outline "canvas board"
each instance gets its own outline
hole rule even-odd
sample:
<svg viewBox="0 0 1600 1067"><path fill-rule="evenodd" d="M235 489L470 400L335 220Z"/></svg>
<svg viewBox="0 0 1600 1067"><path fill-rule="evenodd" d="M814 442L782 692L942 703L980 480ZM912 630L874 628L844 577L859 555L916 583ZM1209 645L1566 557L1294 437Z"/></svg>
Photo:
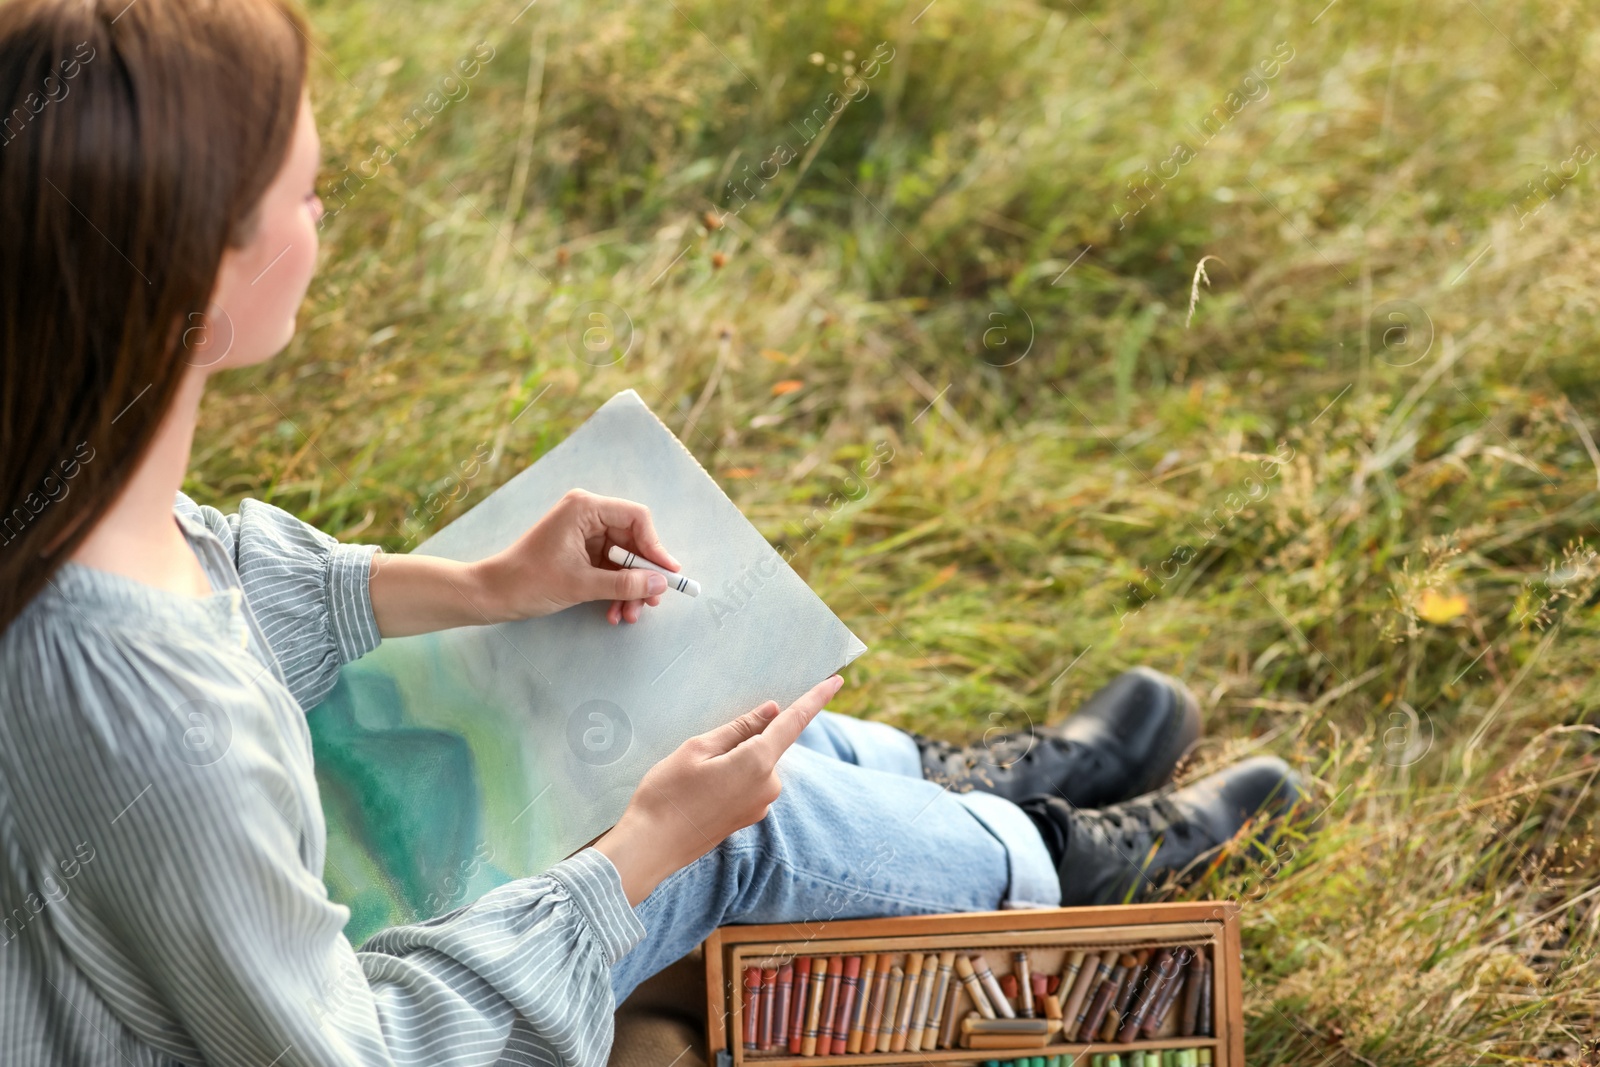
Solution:
<svg viewBox="0 0 1600 1067"><path fill-rule="evenodd" d="M704 590L698 599L668 591L638 624L609 625L604 602L580 605L544 618L388 640L343 670L336 690L309 715L329 832L329 894L352 908L350 932L354 941L385 925L438 915L511 878L538 873L588 843L616 821L645 771L688 737L719 725L770 698L785 705L865 651L865 647L791 568L634 391L614 395L572 435L413 551L470 562L508 546L574 486L647 504L665 545Z"/></svg>

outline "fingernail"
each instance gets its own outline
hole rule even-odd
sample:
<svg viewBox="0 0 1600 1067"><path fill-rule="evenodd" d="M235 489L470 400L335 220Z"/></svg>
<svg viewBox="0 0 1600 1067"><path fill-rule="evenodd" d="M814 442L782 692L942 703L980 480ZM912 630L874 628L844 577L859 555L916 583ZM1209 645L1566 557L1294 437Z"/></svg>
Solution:
<svg viewBox="0 0 1600 1067"><path fill-rule="evenodd" d="M843 682L842 676L837 676L837 675L832 678L834 692L841 688L842 688Z"/></svg>
<svg viewBox="0 0 1600 1067"><path fill-rule="evenodd" d="M664 592L666 588L666 581L664 577L658 574L652 573L648 575L647 584L647 591L649 595L656 595Z"/></svg>

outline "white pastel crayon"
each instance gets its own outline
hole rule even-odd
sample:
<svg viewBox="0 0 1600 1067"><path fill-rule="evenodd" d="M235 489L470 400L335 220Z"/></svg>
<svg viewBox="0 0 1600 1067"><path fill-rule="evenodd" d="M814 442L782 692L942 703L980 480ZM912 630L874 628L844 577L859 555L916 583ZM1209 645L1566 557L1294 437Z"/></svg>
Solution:
<svg viewBox="0 0 1600 1067"><path fill-rule="evenodd" d="M609 550L608 559L624 568L640 568L653 571L665 577L669 587L692 597L698 597L701 587L697 581L675 572L670 571L617 545L612 545Z"/></svg>

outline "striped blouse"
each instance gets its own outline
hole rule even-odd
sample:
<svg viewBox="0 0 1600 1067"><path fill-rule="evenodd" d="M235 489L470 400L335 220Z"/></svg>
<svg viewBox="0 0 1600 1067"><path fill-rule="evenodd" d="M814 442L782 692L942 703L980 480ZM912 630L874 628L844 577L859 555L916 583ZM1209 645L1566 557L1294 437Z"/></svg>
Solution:
<svg viewBox="0 0 1600 1067"><path fill-rule="evenodd" d="M174 513L215 592L188 597L68 561L0 637L0 1064L142 1067L173 1062L285 1067L301 1064L558 1064L600 1067L613 1038L610 966L644 936L610 860L588 847L537 878L513 881L438 919L381 931L356 951L342 932L349 910L329 900L322 879L326 836L304 713L333 687L339 667L378 645L367 580L375 546L344 545L274 506L250 499L228 516L179 494Z"/></svg>

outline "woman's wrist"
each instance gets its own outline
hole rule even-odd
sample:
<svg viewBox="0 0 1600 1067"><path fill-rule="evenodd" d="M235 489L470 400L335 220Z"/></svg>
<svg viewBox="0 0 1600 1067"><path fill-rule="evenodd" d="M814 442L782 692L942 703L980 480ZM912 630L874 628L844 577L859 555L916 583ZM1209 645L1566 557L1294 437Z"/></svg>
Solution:
<svg viewBox="0 0 1600 1067"><path fill-rule="evenodd" d="M491 556L482 560L464 565L463 585L471 590L471 596L481 609L479 622L500 623L514 621L527 616L518 612L507 595L510 585L505 575L501 573L499 556Z"/></svg>
<svg viewBox="0 0 1600 1067"><path fill-rule="evenodd" d="M381 553L374 555L369 580L369 591L375 619L381 635L386 638L412 635L460 626L504 622L518 617L507 601L504 582L489 565L491 560L468 563L429 556Z"/></svg>
<svg viewBox="0 0 1600 1067"><path fill-rule="evenodd" d="M608 858L618 872L626 898L631 906L636 906L648 896L657 885L680 866L661 847L663 835L650 827L636 809L629 808L616 825L599 838L592 846Z"/></svg>

